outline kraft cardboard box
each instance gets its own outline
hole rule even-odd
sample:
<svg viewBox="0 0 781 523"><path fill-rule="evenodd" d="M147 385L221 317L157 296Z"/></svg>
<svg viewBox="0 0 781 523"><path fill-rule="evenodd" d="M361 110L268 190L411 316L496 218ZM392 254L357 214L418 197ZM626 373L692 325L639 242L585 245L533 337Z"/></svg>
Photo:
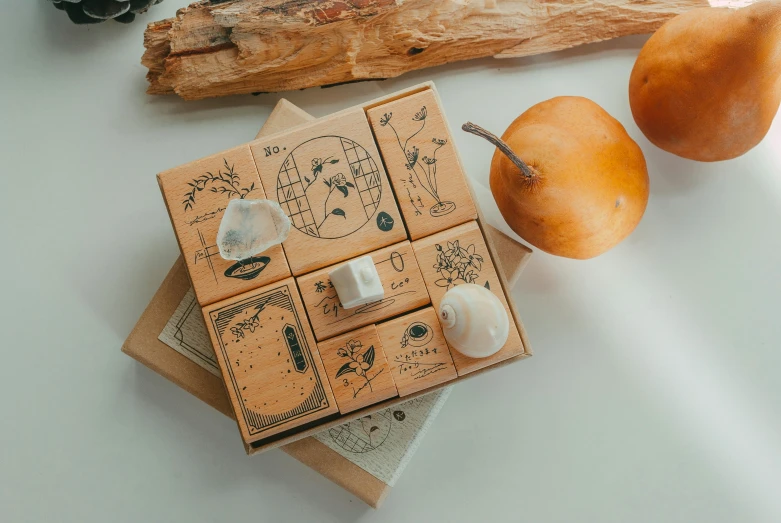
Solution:
<svg viewBox="0 0 781 523"><path fill-rule="evenodd" d="M124 344L122 351L229 417L234 417L221 378L210 371L199 358L204 357L199 354L185 356L160 340L160 335L189 292L191 287L183 260L179 258L170 271ZM391 489L390 484L400 473L425 430L419 430L409 441L408 455L399 461L400 468L388 474L376 474L386 481L367 471L373 469L355 458L351 460L338 452L339 447L326 445L330 440L322 437L310 436L279 448L350 492L374 508L378 508ZM503 271L512 286L531 255L531 250L492 228L491 233ZM282 98L257 136L270 134L311 121L314 117ZM446 393L430 411L432 420L444 400Z"/></svg>

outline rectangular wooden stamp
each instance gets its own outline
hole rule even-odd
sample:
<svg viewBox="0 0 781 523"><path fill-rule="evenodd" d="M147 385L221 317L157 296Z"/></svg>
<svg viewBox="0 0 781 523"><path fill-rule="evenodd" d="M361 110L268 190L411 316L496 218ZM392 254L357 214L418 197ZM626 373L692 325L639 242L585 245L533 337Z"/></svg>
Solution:
<svg viewBox="0 0 781 523"><path fill-rule="evenodd" d="M410 236L414 240L477 218L477 213L451 136L434 91L428 89L421 92L369 109L367 115L374 132Z"/></svg>
<svg viewBox="0 0 781 523"><path fill-rule="evenodd" d="M460 284L471 283L484 286L493 292L501 301L510 318L510 331L508 339L504 346L493 356L478 359L466 357L454 349L451 353L459 376L466 374L516 355L523 353L523 345L500 282L481 231L476 222L469 222L414 242L412 245L434 308L438 311L440 301L448 289Z"/></svg>
<svg viewBox="0 0 781 523"><path fill-rule="evenodd" d="M298 285L317 339L321 340L377 322L430 303L429 296L409 240L369 253L372 258L383 286L385 297L381 300L349 309L344 309L327 274L335 267L328 267L297 278Z"/></svg>
<svg viewBox="0 0 781 523"><path fill-rule="evenodd" d="M319 343L318 347L339 408L340 413L344 414L399 395L397 391L377 330L373 324L365 327Z"/></svg>
<svg viewBox="0 0 781 523"><path fill-rule="evenodd" d="M455 379L457 375L450 350L439 323L437 311L429 307L377 325L377 330L388 360L392 375L400 396L405 396L434 386Z"/></svg>
<svg viewBox="0 0 781 523"><path fill-rule="evenodd" d="M290 276L290 271L282 247L277 245L247 260L226 260L221 257L216 244L217 231L228 202L232 199L260 199L266 197L260 182L249 147L245 145L163 172L157 176L179 244L199 303L205 305Z"/></svg>
<svg viewBox="0 0 781 523"><path fill-rule="evenodd" d="M408 237L364 112L358 108L310 124L292 131L253 141L250 146L268 198L277 200L291 220L293 226L287 239L283 244L293 275L300 275L398 242Z"/></svg>
<svg viewBox="0 0 781 523"><path fill-rule="evenodd" d="M248 444L320 419L339 412L293 277L284 280L205 307L203 314L243 439Z"/></svg>

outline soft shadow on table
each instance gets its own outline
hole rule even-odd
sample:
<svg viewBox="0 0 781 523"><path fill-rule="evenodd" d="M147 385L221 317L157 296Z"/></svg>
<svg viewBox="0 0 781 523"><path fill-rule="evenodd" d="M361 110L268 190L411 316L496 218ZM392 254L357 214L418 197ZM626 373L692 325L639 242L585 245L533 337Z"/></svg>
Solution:
<svg viewBox="0 0 781 523"><path fill-rule="evenodd" d="M124 383L120 388L133 397L128 401L140 403L145 417L151 417L146 426L154 425L155 419L164 420L163 429L181 435L176 461L181 467L181 477L199 491L220 495L238 488L256 488L259 494L271 484L284 485L275 493L280 503L309 505L317 511L332 515L333 520L349 522L374 511L358 499L309 468L277 449L253 456L246 456L234 421L226 417L153 372L128 358L123 373Z"/></svg>

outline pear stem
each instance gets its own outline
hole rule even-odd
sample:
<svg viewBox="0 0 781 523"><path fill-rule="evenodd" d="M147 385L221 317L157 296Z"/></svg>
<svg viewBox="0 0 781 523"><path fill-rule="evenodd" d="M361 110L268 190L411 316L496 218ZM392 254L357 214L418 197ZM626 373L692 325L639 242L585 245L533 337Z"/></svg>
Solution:
<svg viewBox="0 0 781 523"><path fill-rule="evenodd" d="M462 125L462 130L485 139L491 143L510 159L520 170L525 177L532 179L535 175L529 167L520 157L516 155L508 145L498 137L481 127L470 122L468 122Z"/></svg>

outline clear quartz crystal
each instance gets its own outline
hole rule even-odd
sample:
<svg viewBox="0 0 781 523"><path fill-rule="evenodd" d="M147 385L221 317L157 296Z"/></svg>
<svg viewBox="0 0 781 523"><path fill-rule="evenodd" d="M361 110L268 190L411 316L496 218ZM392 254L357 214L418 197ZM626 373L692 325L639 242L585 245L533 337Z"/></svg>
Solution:
<svg viewBox="0 0 781 523"><path fill-rule="evenodd" d="M229 202L219 226L217 237L217 243L220 254L226 260L245 260L268 249L273 246L282 243L287 237L290 230L290 221L278 203L274 201L265 199L252 200L240 199L234 199Z"/></svg>

